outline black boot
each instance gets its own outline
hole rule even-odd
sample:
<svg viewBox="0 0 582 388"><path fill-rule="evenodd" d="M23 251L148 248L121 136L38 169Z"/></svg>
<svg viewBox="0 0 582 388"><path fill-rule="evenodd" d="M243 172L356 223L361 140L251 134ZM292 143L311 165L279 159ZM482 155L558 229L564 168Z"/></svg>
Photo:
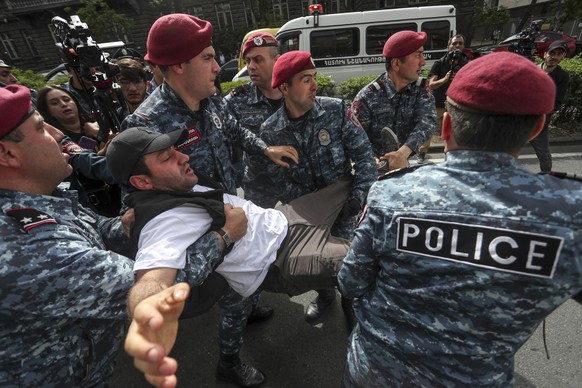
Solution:
<svg viewBox="0 0 582 388"><path fill-rule="evenodd" d="M242 363L238 354L230 355L223 354L221 353L215 374L215 377L220 380L232 383L240 387L253 387L261 385L265 382L265 376L261 371L249 365Z"/></svg>
<svg viewBox="0 0 582 388"><path fill-rule="evenodd" d="M318 320L325 310L335 301L336 295L335 288L329 289L323 289L317 290L318 295L308 306L306 310L305 316L305 320L310 323Z"/></svg>
<svg viewBox="0 0 582 388"><path fill-rule="evenodd" d="M269 306L259 306L253 305L253 308L247 319L247 326L254 323L266 321L272 317L274 312L273 308Z"/></svg>

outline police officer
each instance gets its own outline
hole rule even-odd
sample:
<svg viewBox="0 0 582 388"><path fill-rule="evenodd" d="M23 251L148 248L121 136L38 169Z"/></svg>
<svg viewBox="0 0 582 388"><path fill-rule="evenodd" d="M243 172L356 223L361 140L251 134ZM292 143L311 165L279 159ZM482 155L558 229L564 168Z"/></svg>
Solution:
<svg viewBox="0 0 582 388"><path fill-rule="evenodd" d="M419 76L424 65L423 46L428 38L425 32L401 31L391 35L384 45L383 55L386 59L386 71L357 94L352 105L351 112L365 130L372 144L374 154L378 159L379 167L387 162L389 170L407 167L408 157L414 152L418 152L420 147L432 136L436 127L436 116L434 99L427 87L426 79Z"/></svg>
<svg viewBox="0 0 582 388"><path fill-rule="evenodd" d="M43 122L42 116L32 108L29 89L19 85L10 85L0 89L0 198L2 210L0 214L0 244L2 248L2 260L0 266L0 336L2 343L0 378L0 386L107 386L111 378L115 359L123 338L126 318L126 295L133 282L132 261L109 250L121 251L128 241L118 220L102 218L79 205L75 192L57 190L57 185L71 173L72 169L58 143L64 134Z"/></svg>
<svg viewBox="0 0 582 388"><path fill-rule="evenodd" d="M348 296L357 298L354 307L358 323L349 340L343 387L380 386L512 386L514 382L514 354L525 343L539 323L562 303L582 289L582 269L579 255L582 248L582 184L578 181L563 180L547 175L536 175L518 167L516 159L522 146L542 129L546 114L553 110L555 90L554 82L530 61L514 53L494 53L470 62L457 73L448 91L442 131L446 155L444 163L394 172L372 186L368 199L368 207L338 277L340 290Z"/></svg>
<svg viewBox="0 0 582 388"><path fill-rule="evenodd" d="M289 169L270 163L263 163L263 167L256 171L261 173L259 181L263 186L257 189L263 197L262 202L271 207L278 201L285 203L308 193L321 189L346 176L351 176L352 162L355 173L350 191L349 197L332 230L333 235L351 240L356 216L363 205L369 188L375 178L376 170L370 144L362 129L348 118L345 104L339 99L324 97L317 97L316 69L310 54L302 51L292 51L282 55L275 63L271 86L280 90L284 97L284 105L264 122L261 128L261 137L268 144L293 146L299 154L299 163L292 163ZM319 296L307 307L306 318L310 323L316 321L321 314L335 299L335 290L319 290Z"/></svg>
<svg viewBox="0 0 582 388"><path fill-rule="evenodd" d="M259 135L260 125L282 105L282 95L278 88L271 88L271 83L273 67L278 57L277 42L273 35L265 32L258 32L250 37L244 44L242 54L247 66L251 82L236 88L224 98L227 116L236 123L244 127L254 134ZM261 201L261 195L256 195L257 177L255 172L257 168L255 160L265 157L259 154L245 154L241 161L242 148L235 145L233 156L238 177L244 175L242 182L245 197L260 206L266 206Z"/></svg>
<svg viewBox="0 0 582 388"><path fill-rule="evenodd" d="M148 127L165 133L182 128L189 128L189 138L178 148L190 156L190 162L193 169L203 173L218 182L227 193L236 194L235 172L231 162L230 147L227 137L234 143L241 143L247 152L264 154L277 161L289 154L285 151L281 152L270 147L241 126L227 131L221 99L211 97L216 92L215 80L220 69L215 59L215 54L212 44L212 25L208 22L187 14L171 14L160 17L153 25L148 35L146 60L157 65L164 75L164 81L136 111L124 120L122 127Z"/></svg>

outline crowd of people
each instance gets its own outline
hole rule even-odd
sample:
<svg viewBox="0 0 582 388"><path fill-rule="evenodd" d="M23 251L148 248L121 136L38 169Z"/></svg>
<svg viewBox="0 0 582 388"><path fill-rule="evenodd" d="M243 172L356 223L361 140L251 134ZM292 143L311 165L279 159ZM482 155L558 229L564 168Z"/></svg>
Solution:
<svg viewBox="0 0 582 388"><path fill-rule="evenodd" d="M388 386L507 386L513 384L513 356L547 314L582 291L582 183L524 171L516 165L521 147L532 140L544 172L548 171L547 119L560 106L568 80L558 65L566 53L562 43L551 44L540 68L514 53L496 53L470 61L447 54L432 66L428 80L422 77L426 32L401 31L389 36L383 48L387 70L360 91L350 106L340 99L317 96L317 69L309 52L292 51L279 55L276 37L263 31L250 37L241 50L252 81L221 97L215 85L221 58L212 45L213 27L209 22L184 13L161 16L149 30L146 56L125 48L117 53L119 94L105 95L68 63L72 78L63 87L49 86L34 95L11 75L11 67L0 60L0 175L2 263L0 267L2 362L0 386L102 386L110 383L117 353L123 345L147 380L155 386L175 387L178 361L169 356L179 328L179 319L196 317L219 304L217 378L245 388L264 384L266 373L240 359L245 326L271 318L273 307L259 305L261 291L297 295L316 289L318 295L305 310L305 320L312 324L322 320L339 293L350 333L341 387ZM441 128L447 158L439 165L424 163L432 135ZM117 196L89 191L88 181L121 188ZM462 34L449 40L449 54L465 48ZM419 163L411 167L408 160L415 154ZM148 80L146 65L156 77ZM245 198L236 195L242 186Z"/></svg>

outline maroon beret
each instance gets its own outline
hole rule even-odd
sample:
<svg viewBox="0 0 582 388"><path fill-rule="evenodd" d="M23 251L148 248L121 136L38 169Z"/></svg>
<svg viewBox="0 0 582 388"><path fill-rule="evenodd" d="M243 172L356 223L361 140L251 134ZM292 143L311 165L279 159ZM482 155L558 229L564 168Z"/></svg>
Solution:
<svg viewBox="0 0 582 388"><path fill-rule="evenodd" d="M2 118L0 121L0 138L6 136L20 125L33 114L35 110L32 106L30 96L30 90L24 86L13 84L0 89L0 112L2 112Z"/></svg>
<svg viewBox="0 0 582 388"><path fill-rule="evenodd" d="M383 49L383 56L387 58L399 58L404 57L414 52L424 45L427 40L427 35L424 31L419 33L414 31L404 30L405 31L400 31L390 36L386 42Z"/></svg>
<svg viewBox="0 0 582 388"><path fill-rule="evenodd" d="M302 71L316 68L309 52L299 51L288 51L280 57L275 63L273 69L271 87L276 88L283 83L289 80L296 74Z"/></svg>
<svg viewBox="0 0 582 388"><path fill-rule="evenodd" d="M265 32L258 32L258 33L251 35L244 44L242 52L242 56L244 57L247 51L252 48L257 47L277 47L278 44L276 38L272 34Z"/></svg>
<svg viewBox="0 0 582 388"><path fill-rule="evenodd" d="M212 36L213 30L212 26L209 22L187 14L170 14L161 17L154 22L149 32L147 40L147 53L144 59L158 65L166 66L173 65L185 62L195 57L207 47L212 46Z"/></svg>
<svg viewBox="0 0 582 388"><path fill-rule="evenodd" d="M470 62L458 71L447 91L447 95L455 103L481 112L512 115L539 115L548 113L553 110L556 90L554 81L544 72L531 61L517 54L509 52L500 52L486 55Z"/></svg>

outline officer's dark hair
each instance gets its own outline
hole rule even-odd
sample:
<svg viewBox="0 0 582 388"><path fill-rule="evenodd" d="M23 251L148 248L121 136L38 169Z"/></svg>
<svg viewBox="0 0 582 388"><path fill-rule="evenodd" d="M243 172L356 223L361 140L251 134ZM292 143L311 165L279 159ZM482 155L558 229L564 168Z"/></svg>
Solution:
<svg viewBox="0 0 582 388"><path fill-rule="evenodd" d="M169 74L170 70L170 66L162 65L156 65L164 75L165 76L167 76ZM189 60L187 61L181 63L191 64L191 60Z"/></svg>
<svg viewBox="0 0 582 388"><path fill-rule="evenodd" d="M387 73L392 67L391 66L391 60L395 58L386 58L385 67ZM399 60L404 63L406 60L406 56L397 58Z"/></svg>
<svg viewBox="0 0 582 388"><path fill-rule="evenodd" d="M453 104L448 99L447 104L447 110L451 118L451 124L455 142L460 146L468 149L475 150L503 152L512 152L519 151L528 141L540 117L539 115L503 115L491 114L477 111Z"/></svg>
<svg viewBox="0 0 582 388"><path fill-rule="evenodd" d="M0 137L0 141L10 141L14 143L18 143L24 140L24 135L21 129L17 128L9 133L2 137Z"/></svg>

